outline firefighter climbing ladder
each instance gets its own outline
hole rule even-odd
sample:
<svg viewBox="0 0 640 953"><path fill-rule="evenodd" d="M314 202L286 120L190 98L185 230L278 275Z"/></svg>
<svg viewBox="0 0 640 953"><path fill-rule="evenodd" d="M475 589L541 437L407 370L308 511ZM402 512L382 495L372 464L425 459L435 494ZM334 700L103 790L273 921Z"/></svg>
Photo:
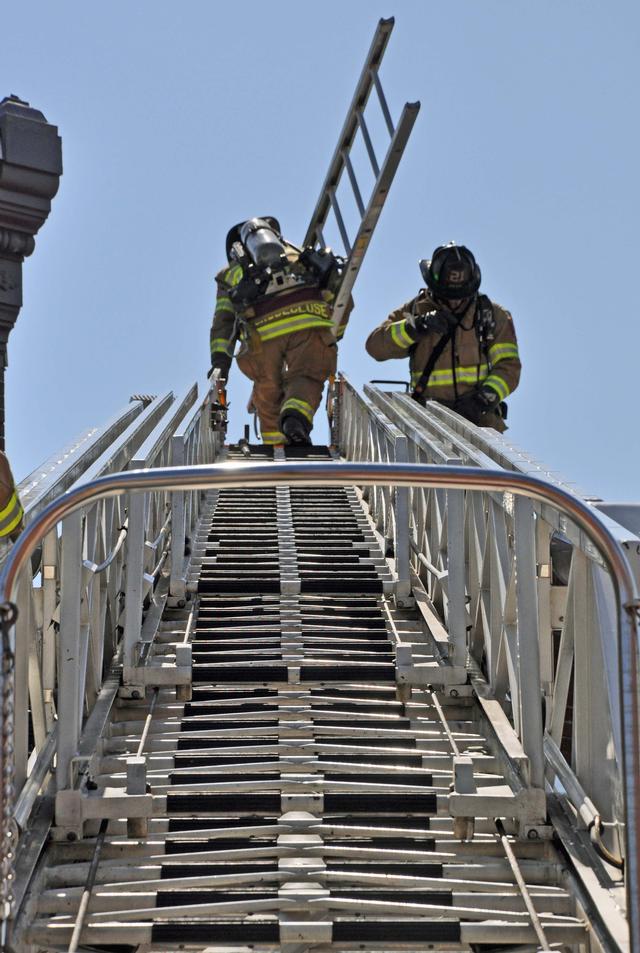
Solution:
<svg viewBox="0 0 640 953"><path fill-rule="evenodd" d="M2 945L13 952L197 950L218 953L391 950L617 953L640 949L638 607L640 508L587 499L493 432L479 430L440 405L417 406L407 395L368 385L361 394L342 374L332 386L329 404L332 447L270 448L225 444L225 410L216 376L179 394L137 395L104 425L81 434L19 485L29 526L4 560L0 580L0 886ZM419 107L408 103L394 127L377 72L394 21L380 21L304 242L324 246L327 217L333 213L347 262L336 315L347 301ZM391 143L379 162L364 112L374 87ZM350 152L359 132L376 181L365 203ZM361 221L352 239L337 191L345 171Z"/></svg>

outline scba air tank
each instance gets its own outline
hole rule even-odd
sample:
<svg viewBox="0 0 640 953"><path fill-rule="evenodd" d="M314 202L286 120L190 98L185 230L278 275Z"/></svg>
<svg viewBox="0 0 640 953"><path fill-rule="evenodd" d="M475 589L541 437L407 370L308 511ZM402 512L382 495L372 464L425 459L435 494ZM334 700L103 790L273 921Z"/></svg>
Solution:
<svg viewBox="0 0 640 953"><path fill-rule="evenodd" d="M262 268L273 268L281 263L281 257L285 252L284 245L274 229L266 220L255 218L244 223L240 229L240 235L241 241L250 257L256 266Z"/></svg>

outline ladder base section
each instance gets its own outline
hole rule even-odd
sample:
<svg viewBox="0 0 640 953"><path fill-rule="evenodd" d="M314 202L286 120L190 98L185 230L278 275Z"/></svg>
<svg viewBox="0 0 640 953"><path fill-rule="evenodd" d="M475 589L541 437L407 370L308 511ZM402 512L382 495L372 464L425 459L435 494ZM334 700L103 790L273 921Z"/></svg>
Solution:
<svg viewBox="0 0 640 953"><path fill-rule="evenodd" d="M277 489L220 492L193 559L199 600L192 634L193 682L191 701L179 700L175 688L159 688L149 723L150 692L146 700L118 699L94 780L99 790L127 786L128 759L145 758L145 794L153 808L143 836L128 837L126 819L109 822L80 933L80 949L119 951L205 950L218 953L329 951L536 949L537 935L493 819L494 806L516 803L483 729L482 712L472 696L397 683L396 646L411 643L414 659L433 664L420 616L413 609L398 610L392 601L393 578L355 490ZM29 899L29 924L20 935L19 950L68 950L95 855L98 822L90 822L81 841L50 844L39 887ZM506 820L510 843L548 943L578 952L588 933L565 886L563 861L550 841L518 840L516 822ZM463 776L475 791L473 823L463 828L450 814L451 796Z"/></svg>

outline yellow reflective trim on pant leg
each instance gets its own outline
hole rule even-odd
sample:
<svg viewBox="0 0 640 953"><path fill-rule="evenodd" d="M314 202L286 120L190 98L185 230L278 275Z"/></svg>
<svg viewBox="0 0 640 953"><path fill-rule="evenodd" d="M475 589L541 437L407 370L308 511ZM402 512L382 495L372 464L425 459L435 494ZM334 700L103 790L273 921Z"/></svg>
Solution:
<svg viewBox="0 0 640 953"><path fill-rule="evenodd" d="M406 329L406 320L402 320L391 324L390 329L391 337L394 343L397 346L405 350L411 347L416 342L408 333Z"/></svg>
<svg viewBox="0 0 640 953"><path fill-rule="evenodd" d="M294 410L302 414L309 422L313 422L313 418L315 412L311 405L306 401L294 398L288 398L281 406L281 416L284 416L287 410Z"/></svg>
<svg viewBox="0 0 640 953"><path fill-rule="evenodd" d="M263 444L272 445L286 443L286 436L279 431L274 432L263 432L261 436Z"/></svg>
<svg viewBox="0 0 640 953"><path fill-rule="evenodd" d="M492 388L497 393L501 400L506 399L510 392L506 383L502 378L495 374L491 374L484 382L484 385Z"/></svg>

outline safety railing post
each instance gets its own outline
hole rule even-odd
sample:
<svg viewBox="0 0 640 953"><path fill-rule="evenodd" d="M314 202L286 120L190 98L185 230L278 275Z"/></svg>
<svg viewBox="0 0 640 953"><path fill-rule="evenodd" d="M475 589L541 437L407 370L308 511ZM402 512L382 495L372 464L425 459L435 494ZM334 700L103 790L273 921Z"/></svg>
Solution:
<svg viewBox="0 0 640 953"><path fill-rule="evenodd" d="M467 630L466 585L464 542L464 490L447 489L444 507L446 518L446 538L447 542L446 559L447 583L446 587L447 609L447 623L451 648L451 657L453 664L463 666L467 656ZM446 464L452 466L461 464L460 458L448 458Z"/></svg>
<svg viewBox="0 0 640 953"><path fill-rule="evenodd" d="M18 601L18 617L16 625L16 637L14 679L15 692L14 715L14 747L15 785L18 790L26 779L29 753L29 687L28 683L30 647L35 635L31 614L30 602L32 597L29 574L26 570L21 577Z"/></svg>
<svg viewBox="0 0 640 953"><path fill-rule="evenodd" d="M54 721L54 694L56 682L56 632L54 623L58 594L59 577L58 554L58 539L56 533L52 532L47 535L43 542L41 571L42 575L43 601L42 665L43 687L47 725L50 730L53 725Z"/></svg>
<svg viewBox="0 0 640 953"><path fill-rule="evenodd" d="M125 610L125 619L123 643L124 682L128 683L130 674L127 670L133 668L137 661L136 650L140 637L142 618L142 606L144 594L145 525L145 494L133 491L129 496L128 510L129 514L126 561Z"/></svg>
<svg viewBox="0 0 640 953"><path fill-rule="evenodd" d="M394 487L394 513L395 535L394 545L395 555L395 565L397 578L396 597L399 606L403 605L411 594L410 568L409 505L410 488L406 487ZM395 463L408 463L408 444L405 436L396 436L393 442L393 459Z"/></svg>
<svg viewBox="0 0 640 953"><path fill-rule="evenodd" d="M82 702L84 674L81 670L81 614L82 576L80 569L82 562L82 513L77 511L64 519L62 526L62 558L58 677L58 719L63 728L59 733L56 767L57 790L67 789L72 783L70 766L77 752L82 720Z"/></svg>
<svg viewBox="0 0 640 953"><path fill-rule="evenodd" d="M530 769L530 784L538 789L544 787L544 770L542 700L540 680L540 660L538 636L538 618L535 551L535 522L533 506L530 500L517 497L514 502L517 620L518 664L521 734L523 747L529 759Z"/></svg>
<svg viewBox="0 0 640 953"><path fill-rule="evenodd" d="M170 598L180 601L185 599L185 582L182 576L185 540L187 535L185 496L185 491L171 493L172 532L171 551ZM185 441L183 435L172 437L171 458L173 466L180 466L185 464Z"/></svg>

